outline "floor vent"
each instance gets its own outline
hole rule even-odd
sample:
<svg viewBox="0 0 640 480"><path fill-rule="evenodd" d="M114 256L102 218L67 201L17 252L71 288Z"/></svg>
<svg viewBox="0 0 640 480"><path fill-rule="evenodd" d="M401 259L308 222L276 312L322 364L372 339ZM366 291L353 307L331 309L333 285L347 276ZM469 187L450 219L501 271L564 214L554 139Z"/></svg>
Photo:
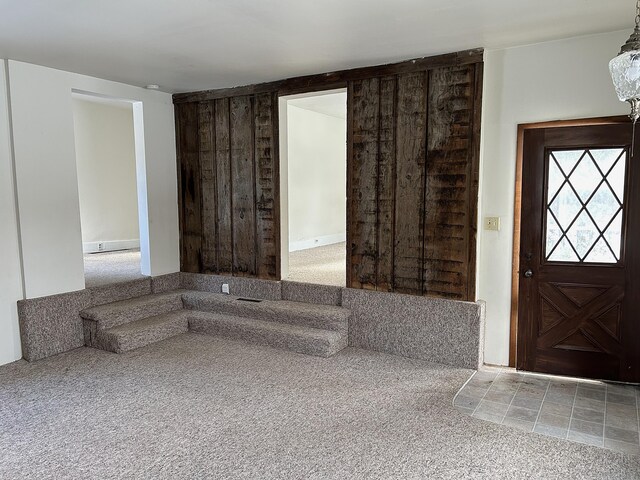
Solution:
<svg viewBox="0 0 640 480"><path fill-rule="evenodd" d="M259 303L263 301L264 300L259 299L247 298L237 298L237 301L243 301L248 302Z"/></svg>

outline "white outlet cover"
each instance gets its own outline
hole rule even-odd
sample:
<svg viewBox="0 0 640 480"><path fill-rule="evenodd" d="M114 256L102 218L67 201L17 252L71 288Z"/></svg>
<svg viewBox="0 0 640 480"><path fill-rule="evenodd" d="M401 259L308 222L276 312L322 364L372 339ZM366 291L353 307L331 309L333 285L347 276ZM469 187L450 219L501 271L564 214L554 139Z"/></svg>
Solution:
<svg viewBox="0 0 640 480"><path fill-rule="evenodd" d="M484 220L484 229L486 230L499 231L500 229L500 217L485 217Z"/></svg>
<svg viewBox="0 0 640 480"><path fill-rule="evenodd" d="M229 284L225 283L223 284L222 285L222 293L227 294L229 294L230 293Z"/></svg>

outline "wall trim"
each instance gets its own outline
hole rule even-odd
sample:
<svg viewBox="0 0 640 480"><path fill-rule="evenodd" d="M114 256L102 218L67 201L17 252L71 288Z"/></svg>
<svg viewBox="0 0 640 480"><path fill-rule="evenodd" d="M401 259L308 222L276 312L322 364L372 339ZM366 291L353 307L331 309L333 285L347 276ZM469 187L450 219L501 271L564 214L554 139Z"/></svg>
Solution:
<svg viewBox="0 0 640 480"><path fill-rule="evenodd" d="M341 233L321 236L302 240L289 243L289 252L291 252L324 246L339 243L346 242L346 231Z"/></svg>
<svg viewBox="0 0 640 480"><path fill-rule="evenodd" d="M83 253L93 253L115 251L121 250L138 249L140 248L140 239L131 239L129 240L113 240L105 241L87 242L83 242Z"/></svg>

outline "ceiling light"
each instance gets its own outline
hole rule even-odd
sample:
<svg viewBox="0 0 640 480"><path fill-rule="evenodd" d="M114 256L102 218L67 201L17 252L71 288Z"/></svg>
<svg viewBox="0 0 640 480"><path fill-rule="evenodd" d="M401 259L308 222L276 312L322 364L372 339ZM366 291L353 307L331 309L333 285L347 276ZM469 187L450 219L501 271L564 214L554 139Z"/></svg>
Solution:
<svg viewBox="0 0 640 480"><path fill-rule="evenodd" d="M153 90L159 90L159 85L155 84L149 84L145 86L146 89Z"/></svg>

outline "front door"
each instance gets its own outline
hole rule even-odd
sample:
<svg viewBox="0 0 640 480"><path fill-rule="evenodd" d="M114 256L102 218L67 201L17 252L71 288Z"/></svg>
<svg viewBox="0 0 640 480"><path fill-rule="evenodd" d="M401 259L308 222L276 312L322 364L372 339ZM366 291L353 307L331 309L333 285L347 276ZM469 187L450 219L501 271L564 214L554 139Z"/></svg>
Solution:
<svg viewBox="0 0 640 480"><path fill-rule="evenodd" d="M517 356L517 368L530 371L613 380L639 381L640 263L640 156L631 154L631 128L628 123L591 126L545 128L525 130L523 152Z"/></svg>

